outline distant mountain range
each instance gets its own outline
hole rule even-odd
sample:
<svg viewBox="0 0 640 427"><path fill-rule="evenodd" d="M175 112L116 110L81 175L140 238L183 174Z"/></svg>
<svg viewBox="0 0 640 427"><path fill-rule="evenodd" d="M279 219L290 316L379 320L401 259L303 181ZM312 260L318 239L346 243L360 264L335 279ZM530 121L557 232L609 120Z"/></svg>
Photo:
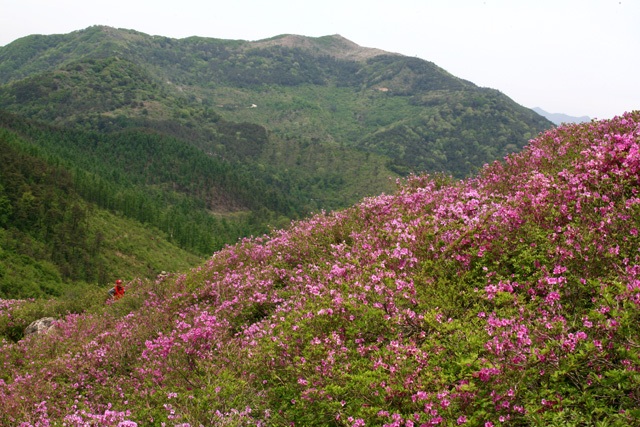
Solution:
<svg viewBox="0 0 640 427"><path fill-rule="evenodd" d="M560 113L550 113L538 107L532 108L532 110L553 122L554 124L559 125L563 123L580 123L587 122L591 120L591 118L587 116L583 116L577 117L564 114Z"/></svg>

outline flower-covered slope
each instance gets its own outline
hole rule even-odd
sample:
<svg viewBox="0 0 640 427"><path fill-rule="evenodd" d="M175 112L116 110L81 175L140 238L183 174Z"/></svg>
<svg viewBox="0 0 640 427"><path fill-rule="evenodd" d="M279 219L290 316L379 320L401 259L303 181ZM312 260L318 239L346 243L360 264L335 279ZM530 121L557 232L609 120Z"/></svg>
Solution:
<svg viewBox="0 0 640 427"><path fill-rule="evenodd" d="M270 236L246 240L215 254L208 262L187 274L129 284L127 296L97 311L63 317L49 335L5 344L0 349L0 424L5 425L168 425L337 425L431 426L592 425L605 420L611 425L640 424L640 193L640 111L610 120L556 128L538 136L523 152L485 167L477 178L458 182L435 176L410 177L400 183L396 195L369 198L347 210L316 216ZM25 302L2 302L0 315L7 317L25 308Z"/></svg>

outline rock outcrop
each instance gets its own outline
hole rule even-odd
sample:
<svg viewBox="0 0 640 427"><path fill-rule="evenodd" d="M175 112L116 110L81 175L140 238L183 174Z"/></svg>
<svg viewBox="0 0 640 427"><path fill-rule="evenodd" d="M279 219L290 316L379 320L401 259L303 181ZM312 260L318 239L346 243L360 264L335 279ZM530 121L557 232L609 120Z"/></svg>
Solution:
<svg viewBox="0 0 640 427"><path fill-rule="evenodd" d="M25 329L24 336L26 337L34 334L37 335L41 334L46 333L51 329L54 323L55 319L52 317L44 317L33 322Z"/></svg>

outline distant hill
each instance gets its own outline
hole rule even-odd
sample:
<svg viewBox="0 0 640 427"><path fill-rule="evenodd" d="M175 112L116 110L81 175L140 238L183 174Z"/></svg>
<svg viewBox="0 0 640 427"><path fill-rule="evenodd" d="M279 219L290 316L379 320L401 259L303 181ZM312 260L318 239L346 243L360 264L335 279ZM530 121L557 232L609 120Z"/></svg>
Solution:
<svg viewBox="0 0 640 427"><path fill-rule="evenodd" d="M584 116L576 117L560 113L549 113L545 111L538 107L532 108L532 110L544 117L545 117L555 124L560 125L564 123L580 123L587 122L591 120L588 116Z"/></svg>
<svg viewBox="0 0 640 427"><path fill-rule="evenodd" d="M358 46L338 35L315 38L293 35L284 35L255 42L194 37L178 40L108 27L92 27L65 35L25 37L0 49L0 106L30 117L67 125L73 124L96 129L111 129L132 124L159 128L174 135L188 135L187 139L205 150L230 159L268 164L309 176L310 180L326 180L327 176L302 160L319 154L309 154L309 146L333 146L380 155L388 160L383 175L393 170L400 174L424 170L441 171L461 178L483 164L518 150L531 138L553 124L532 111L520 106L498 91L479 87L470 82L455 77L431 62ZM264 127L269 134L267 143L259 144L251 138L221 139L220 135L235 135L234 131L215 124L221 119L226 123L252 123ZM292 141L296 144L295 157L279 155ZM353 178L335 168L330 172L346 183ZM314 198L327 197L319 193Z"/></svg>

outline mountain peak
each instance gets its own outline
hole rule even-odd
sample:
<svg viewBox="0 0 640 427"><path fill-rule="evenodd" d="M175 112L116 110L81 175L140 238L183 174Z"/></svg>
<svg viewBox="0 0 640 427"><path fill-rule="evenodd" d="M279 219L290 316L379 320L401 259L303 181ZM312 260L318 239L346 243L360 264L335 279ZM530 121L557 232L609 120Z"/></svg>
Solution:
<svg viewBox="0 0 640 427"><path fill-rule="evenodd" d="M579 116L581 117L572 116L562 113L550 113L538 107L531 109L541 115L545 117L555 124L560 125L564 123L574 123L576 124L586 122L588 122L592 119L588 116Z"/></svg>
<svg viewBox="0 0 640 427"><path fill-rule="evenodd" d="M363 47L353 42L338 34L319 37L310 37L292 34L285 34L267 39L250 42L250 48L277 46L282 46L290 48L301 48L315 53L318 55L328 55L340 59L344 59L358 61L363 61L376 56L383 55L400 55L379 49Z"/></svg>

